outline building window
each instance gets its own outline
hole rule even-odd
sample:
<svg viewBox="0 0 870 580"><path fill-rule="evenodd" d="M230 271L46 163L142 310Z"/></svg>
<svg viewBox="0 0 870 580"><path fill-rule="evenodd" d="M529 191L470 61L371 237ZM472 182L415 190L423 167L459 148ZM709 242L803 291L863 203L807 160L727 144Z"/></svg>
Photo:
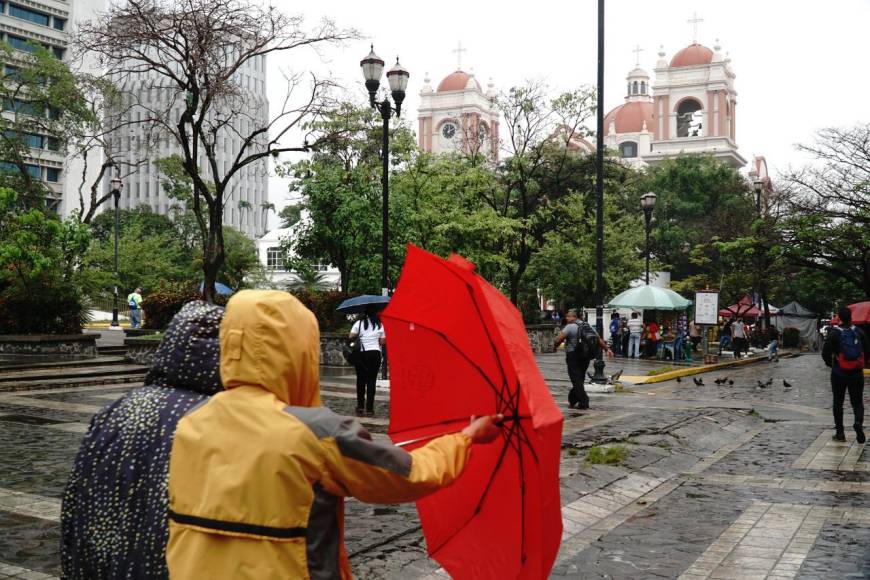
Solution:
<svg viewBox="0 0 870 580"><path fill-rule="evenodd" d="M690 98L683 101L679 106L677 110L677 137L696 137L703 136L703 114L702 107L698 101Z"/></svg>
<svg viewBox="0 0 870 580"><path fill-rule="evenodd" d="M632 94L637 95L638 93L638 85L637 81L634 81L632 84Z"/></svg>
<svg viewBox="0 0 870 580"><path fill-rule="evenodd" d="M619 145L620 157L625 158L632 158L637 157L638 152L637 143L629 141L625 141Z"/></svg>
<svg viewBox="0 0 870 580"><path fill-rule="evenodd" d="M641 81L641 85L640 83L641 89L641 94L646 94L647 90L645 81Z"/></svg>
<svg viewBox="0 0 870 580"><path fill-rule="evenodd" d="M53 23L53 27L57 30L63 31L65 29L66 21L65 19L54 17Z"/></svg>
<svg viewBox="0 0 870 580"><path fill-rule="evenodd" d="M280 247L271 247L267 248L266 259L266 267L268 270L279 271L284 271L284 253Z"/></svg>
<svg viewBox="0 0 870 580"><path fill-rule="evenodd" d="M37 45L30 43L27 39L20 37L12 35L7 35L7 42L14 48L22 51L31 53L37 51Z"/></svg>
<svg viewBox="0 0 870 580"><path fill-rule="evenodd" d="M46 168L46 180L50 182L57 182L60 180L61 170L56 168Z"/></svg>
<svg viewBox="0 0 870 580"><path fill-rule="evenodd" d="M10 4L8 14L11 16L36 23L45 26L49 26L49 16L46 14L22 7L15 4Z"/></svg>
<svg viewBox="0 0 870 580"><path fill-rule="evenodd" d="M55 57L59 59L59 60L63 60L63 59L65 55L65 49L57 47L51 47L51 50Z"/></svg>

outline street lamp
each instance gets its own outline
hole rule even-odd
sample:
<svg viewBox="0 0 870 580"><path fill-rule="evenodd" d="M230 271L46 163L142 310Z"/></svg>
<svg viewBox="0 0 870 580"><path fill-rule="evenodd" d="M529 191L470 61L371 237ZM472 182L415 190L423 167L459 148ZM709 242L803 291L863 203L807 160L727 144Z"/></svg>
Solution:
<svg viewBox="0 0 870 580"><path fill-rule="evenodd" d="M646 285L649 285L650 281L650 238L652 219L652 214L656 201L657 195L652 192L648 192L641 197L641 206L644 213L645 222L646 244L645 248L646 272Z"/></svg>
<svg viewBox="0 0 870 580"><path fill-rule="evenodd" d="M370 52L360 63L361 68L370 100L370 106L379 112L383 120L382 152L382 295L388 295L391 287L389 279L388 263L389 241L389 120L393 112L399 117L409 78L409 72L399 64L398 56L395 66L386 73L395 107L390 102L389 97L385 97L383 101L377 103L376 98L384 65L384 61L374 53L373 44Z"/></svg>
<svg viewBox="0 0 870 580"><path fill-rule="evenodd" d="M764 182L759 179L753 181L753 188L756 195L756 211L759 218L761 217L761 201L762 195L764 188Z"/></svg>
<svg viewBox="0 0 870 580"><path fill-rule="evenodd" d="M119 202L123 185L122 180L117 176L111 180L111 193L114 198L114 262L115 282L113 300L113 310L111 327L116 330L120 329L118 314L119 314L119 290L118 286L119 274L119 260L118 256L119 242Z"/></svg>
<svg viewBox="0 0 870 580"><path fill-rule="evenodd" d="M597 47L597 89L596 158L595 162L596 174L596 268L595 287L596 329L599 336L604 337L603 305L604 299L604 168L604 86L604 40L605 26L604 13L605 5L604 0L598 0L597 21L598 26ZM594 371L592 382L601 384L607 382L604 373L604 353L599 349L599 353L593 365Z"/></svg>

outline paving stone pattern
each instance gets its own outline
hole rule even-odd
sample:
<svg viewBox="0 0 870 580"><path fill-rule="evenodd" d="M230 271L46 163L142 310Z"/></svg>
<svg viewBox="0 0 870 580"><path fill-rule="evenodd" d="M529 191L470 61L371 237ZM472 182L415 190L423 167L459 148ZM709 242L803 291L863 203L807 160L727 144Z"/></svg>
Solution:
<svg viewBox="0 0 870 580"><path fill-rule="evenodd" d="M592 409L581 413L566 407L569 384L562 354L538 355L539 364L565 417L560 481L563 522L563 541L552 578L857 578L870 576L870 457L849 432L847 444L832 442L828 372L815 354L701 375L705 384L697 387L689 379L629 387L622 394L592 394ZM0 394L0 577L47 578L59 576L57 548L60 498L72 460L92 414L136 384L112 384L65 387L54 380L29 390ZM446 578L436 562L429 559L414 505L371 506L349 498L346 504L346 539L355 574L358 578ZM324 404L342 414L352 414L356 404L353 376L329 376L322 383ZM624 445L629 455L617 465L590 464L585 457L592 446ZM376 418L363 421L376 438L385 439L389 409L389 391L378 389ZM608 361L608 373L624 367L639 375L662 364L616 361ZM715 385L713 379L726 375L735 385ZM771 387L760 388L758 384L773 379ZM795 386L787 390L782 378Z"/></svg>

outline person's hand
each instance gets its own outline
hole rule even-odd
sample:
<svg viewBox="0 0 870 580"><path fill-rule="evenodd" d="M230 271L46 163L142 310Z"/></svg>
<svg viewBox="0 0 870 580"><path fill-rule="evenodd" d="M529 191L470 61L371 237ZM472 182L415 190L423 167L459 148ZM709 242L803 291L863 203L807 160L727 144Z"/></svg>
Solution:
<svg viewBox="0 0 870 580"><path fill-rule="evenodd" d="M504 419L502 414L479 417L472 416L469 425L462 430L462 434L467 436L476 444L482 444L489 443L496 439L500 434L500 422Z"/></svg>

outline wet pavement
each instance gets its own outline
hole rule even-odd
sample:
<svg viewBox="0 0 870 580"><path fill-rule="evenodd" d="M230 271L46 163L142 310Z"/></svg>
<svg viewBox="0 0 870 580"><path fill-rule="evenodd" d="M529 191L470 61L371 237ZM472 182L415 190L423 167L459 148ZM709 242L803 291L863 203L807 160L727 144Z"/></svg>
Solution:
<svg viewBox="0 0 870 580"><path fill-rule="evenodd" d="M591 395L592 410L581 413L567 408L568 383L562 354L539 356L539 363L566 418L560 474L564 535L553 578L860 578L870 576L870 455L849 431L847 445L829 442L832 425L828 372L817 355L806 355L773 363L764 362L702 375L704 386L697 386L689 379L628 387L621 393ZM43 578L59 575L57 548L60 498L76 450L92 414L136 384L101 385L0 393L0 577ZM444 578L437 564L428 558L414 506L369 506L351 499L347 505L347 546L356 575L361 578ZM346 414L356 405L352 377L328 376L323 379L324 404ZM589 464L585 458L589 447L619 444L628 451L623 462L613 465ZM387 428L388 392L378 391L378 417L365 425L380 438ZM617 359L608 362L607 374L629 366L636 375L668 364L660 362L627 362ZM728 376L735 384L716 385L714 379ZM845 423L853 423L848 409Z"/></svg>

